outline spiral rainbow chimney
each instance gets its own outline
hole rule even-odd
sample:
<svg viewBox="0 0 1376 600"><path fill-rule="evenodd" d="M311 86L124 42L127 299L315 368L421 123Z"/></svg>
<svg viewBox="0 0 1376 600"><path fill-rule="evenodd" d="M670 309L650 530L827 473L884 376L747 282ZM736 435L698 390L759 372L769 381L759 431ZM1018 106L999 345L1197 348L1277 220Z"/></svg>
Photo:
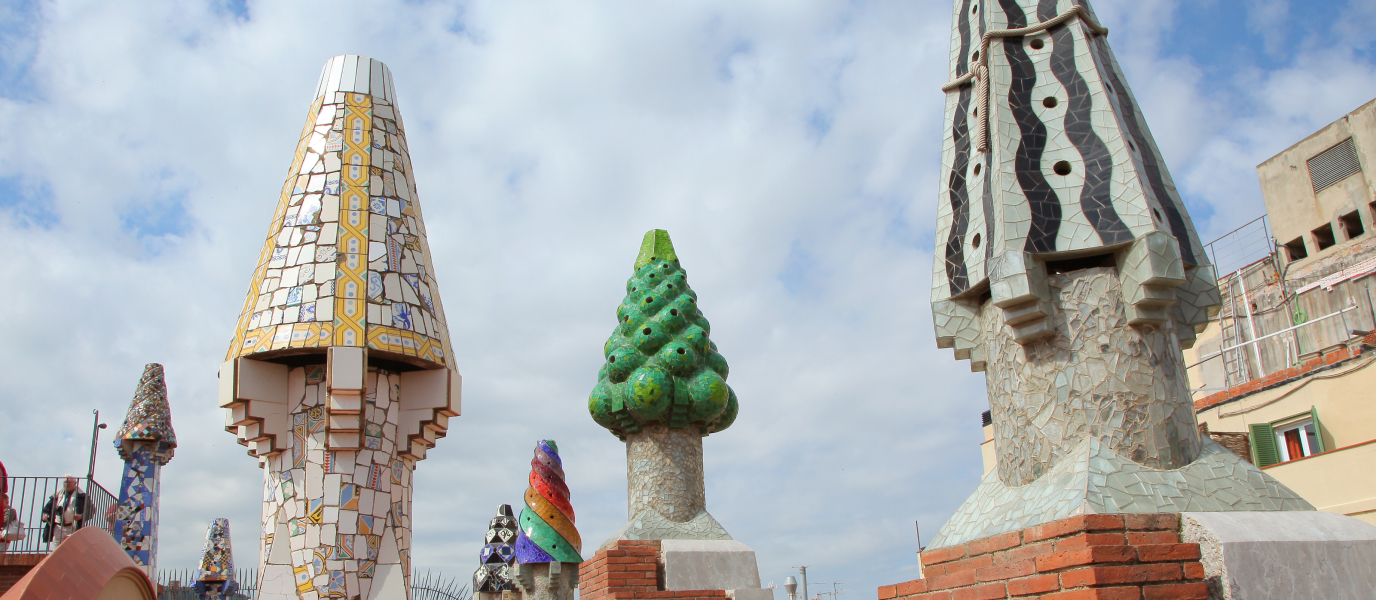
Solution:
<svg viewBox="0 0 1376 600"><path fill-rule="evenodd" d="M522 509L519 519L520 529L516 543L516 560L523 564L560 562L581 563L581 538L574 524L575 518L569 499L569 491L564 481L564 474L556 443L552 440L542 440L536 444L528 488L525 494L526 507Z"/></svg>

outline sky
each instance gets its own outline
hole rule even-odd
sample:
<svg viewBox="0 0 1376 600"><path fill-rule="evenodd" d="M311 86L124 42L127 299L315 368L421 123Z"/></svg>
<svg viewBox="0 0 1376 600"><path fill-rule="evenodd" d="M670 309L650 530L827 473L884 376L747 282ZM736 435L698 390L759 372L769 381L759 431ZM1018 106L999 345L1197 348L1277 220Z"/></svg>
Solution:
<svg viewBox="0 0 1376 600"><path fill-rule="evenodd" d="M0 2L0 191L0 307L0 458L13 476L85 473L93 409L111 426L100 441L95 480L116 489L121 466L110 444L147 362L164 364L180 447L164 471L159 563L164 568L194 568L211 518L230 518L239 566L256 564L261 470L224 429L215 382L322 66L333 54L361 54L385 61L393 73L463 388L463 413L416 471L414 564L464 581L476 567L483 533L498 503L520 504L536 439L558 441L587 555L626 521L624 445L590 419L585 408L644 232L668 229L731 375L742 408L733 427L704 439L708 509L733 536L756 550L763 584L778 584L807 564L812 593L837 586L849 598L874 598L878 586L916 578L917 524L925 542L974 488L981 476L979 413L987 408L983 377L934 345L929 300L951 4L924 0L711 0L669 4L621 0L370 2L4 0ZM1376 2L1098 0L1094 6L1204 241L1264 214L1254 166L1376 96Z"/></svg>

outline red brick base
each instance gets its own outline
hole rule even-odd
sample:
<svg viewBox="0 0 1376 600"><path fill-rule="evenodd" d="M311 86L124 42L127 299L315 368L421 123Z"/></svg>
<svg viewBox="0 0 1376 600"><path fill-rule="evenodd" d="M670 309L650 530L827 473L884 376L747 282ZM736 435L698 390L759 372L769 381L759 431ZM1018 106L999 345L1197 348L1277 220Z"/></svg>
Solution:
<svg viewBox="0 0 1376 600"><path fill-rule="evenodd" d="M11 588L48 554L45 553L17 553L0 555L0 594L3 594Z"/></svg>
<svg viewBox="0 0 1376 600"><path fill-rule="evenodd" d="M668 598L698 600L722 600L726 598L725 590L702 590L664 591L660 542L656 541L620 541L609 549L597 552L593 558L582 563L579 569L580 600L602 600L661 599Z"/></svg>
<svg viewBox="0 0 1376 600"><path fill-rule="evenodd" d="M1118 514L1078 516L966 543L921 553L925 578L878 588L878 600L992 600L1005 598L1055 600L1205 600L1208 596L1198 545L1180 543L1179 514Z"/></svg>

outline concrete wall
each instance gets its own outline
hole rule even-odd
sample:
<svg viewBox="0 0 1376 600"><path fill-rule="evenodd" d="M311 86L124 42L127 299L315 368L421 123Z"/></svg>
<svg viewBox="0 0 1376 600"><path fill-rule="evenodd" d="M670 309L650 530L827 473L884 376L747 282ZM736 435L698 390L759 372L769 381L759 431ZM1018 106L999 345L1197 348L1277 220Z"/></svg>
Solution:
<svg viewBox="0 0 1376 600"><path fill-rule="evenodd" d="M1376 441L1334 452L1329 452L1264 468L1265 472L1293 489L1320 510L1351 516L1376 525L1376 485L1372 484L1369 474L1376 461Z"/></svg>
<svg viewBox="0 0 1376 600"><path fill-rule="evenodd" d="M1321 254L1311 232L1327 223L1333 225L1336 241L1341 242L1347 239L1338 220L1341 216L1356 210L1361 216L1366 236L1372 235L1373 221L1370 205L1376 185L1371 169L1376 167L1376 100L1373 100L1261 164L1257 168L1263 196L1276 238L1282 245L1296 238L1303 238L1311 261ZM1350 137L1351 136L1363 171L1315 194L1306 161Z"/></svg>

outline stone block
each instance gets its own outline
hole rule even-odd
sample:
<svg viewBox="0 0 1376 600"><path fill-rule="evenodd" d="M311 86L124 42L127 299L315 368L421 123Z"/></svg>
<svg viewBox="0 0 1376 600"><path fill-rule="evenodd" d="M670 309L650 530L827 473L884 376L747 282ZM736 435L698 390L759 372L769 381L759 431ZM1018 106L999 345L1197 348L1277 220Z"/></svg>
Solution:
<svg viewBox="0 0 1376 600"><path fill-rule="evenodd" d="M1215 512L1182 514L1182 542L1199 544L1210 597L1231 600L1246 600L1268 598L1309 598L1333 600L1371 598L1376 586L1376 527L1354 518L1326 512L1269 512Z"/></svg>
<svg viewBox="0 0 1376 600"><path fill-rule="evenodd" d="M737 600L774 600L773 588L742 588L738 589L725 590L727 597Z"/></svg>
<svg viewBox="0 0 1376 600"><path fill-rule="evenodd" d="M664 572L664 590L733 590L760 589L760 583L756 559L754 551L744 544L734 540L665 540L661 542ZM748 600L756 600L752 595Z"/></svg>

